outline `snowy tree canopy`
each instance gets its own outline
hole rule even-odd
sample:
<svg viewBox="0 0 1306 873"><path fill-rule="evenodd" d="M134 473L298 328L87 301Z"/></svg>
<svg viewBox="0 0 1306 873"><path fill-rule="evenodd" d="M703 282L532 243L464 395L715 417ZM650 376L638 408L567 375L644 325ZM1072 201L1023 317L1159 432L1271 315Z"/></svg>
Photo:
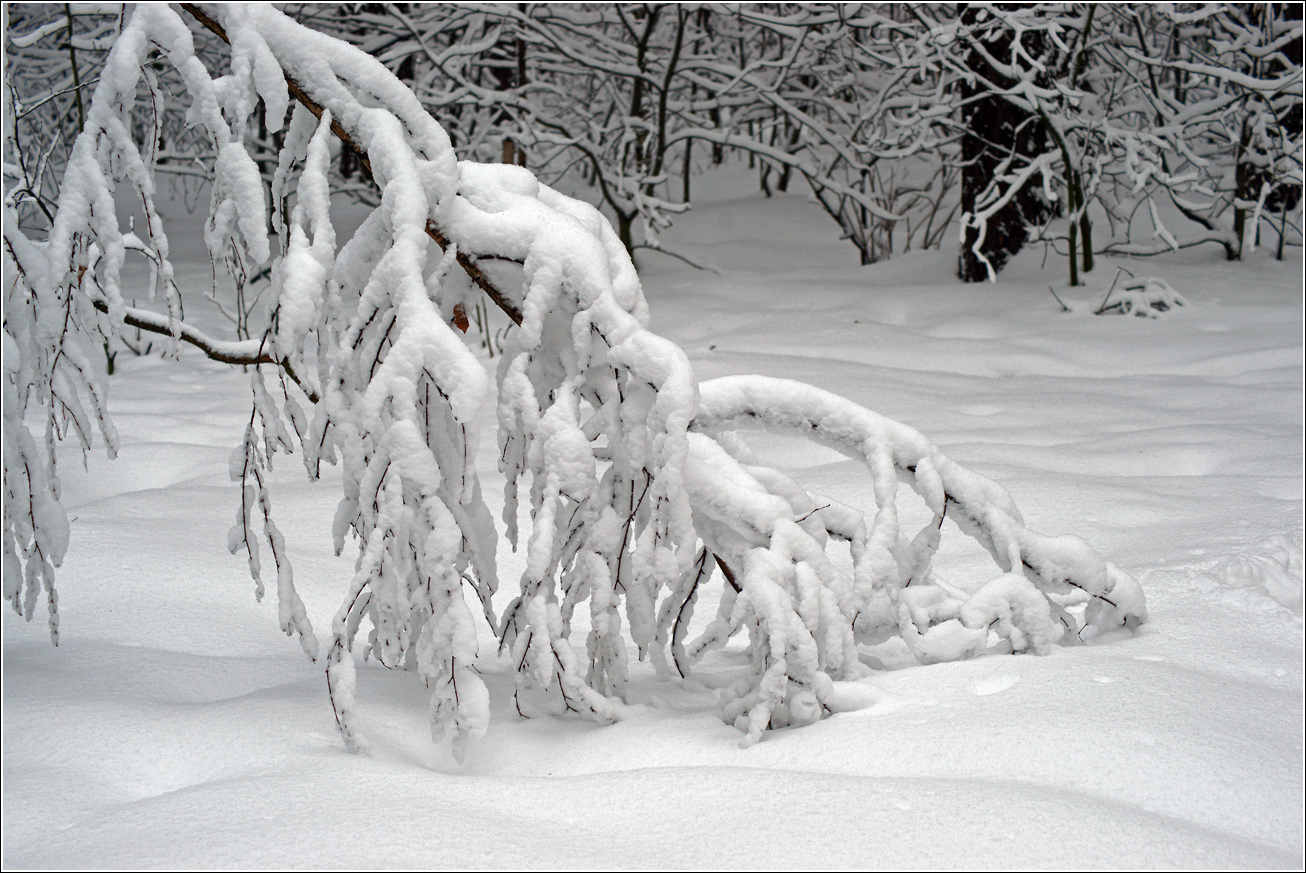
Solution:
<svg viewBox="0 0 1306 873"><path fill-rule="evenodd" d="M916 248L937 248L960 217L963 279L992 280L1013 252L1032 239L1057 248L1070 265L1070 286L1092 269L1094 253L1156 254L1188 246L1219 245L1235 261L1262 244L1298 244L1302 234L1302 21L1291 5L1202 4L1154 5L979 5L829 4L677 7L663 4L286 5L289 15L366 50L404 81L448 133L461 158L528 164L546 184L583 173L627 248L660 248L661 231L691 202L691 177L729 155L745 155L767 194L801 180L867 264ZM71 143L65 122L84 115L81 96L96 79L121 22L119 7L9 5L9 64L23 72L13 103L10 191L21 209L50 216ZM164 101L155 170L194 188L216 156L172 101ZM282 129L257 105L244 142L267 184L274 177ZM346 150L332 172L333 190L376 204L377 190L352 151ZM217 40L206 39L196 49L210 69L224 63ZM171 66L152 68L165 94L183 87Z"/></svg>
<svg viewBox="0 0 1306 873"><path fill-rule="evenodd" d="M270 554L282 629L324 666L339 727L349 749L367 748L354 712L355 658L416 672L431 692L431 728L460 748L487 728L489 694L475 670L478 614L494 628L501 652L515 664L518 693L555 695L568 709L603 723L624 717L628 645L663 675L688 675L706 651L746 635L751 667L721 692L722 715L755 743L767 728L815 721L833 708L834 683L869 673L858 645L898 634L923 664L995 652L1029 652L1127 633L1147 619L1143 595L1135 580L1076 537L1036 535L1000 485L958 466L918 432L826 392L795 382L740 375L699 384L683 351L649 330L649 310L626 245L597 208L543 185L525 167L458 161L449 137L415 95L375 57L263 6L172 7L160 4L132 9L107 57L70 153L48 234L39 239L20 228L14 196L5 202L4 595L28 619L44 593L51 637L59 639L55 571L70 544L54 448L71 435L89 452L95 429L111 456L117 443L102 379L88 351L135 324L198 347L214 359L250 366L251 414L230 468L242 487L229 547L245 553L260 596ZM156 207L159 133L166 97L159 85L159 64L182 84L187 121L211 148L211 196L204 237L214 264L238 279L266 266L271 276L270 317L248 340L216 341L186 324L167 233ZM358 560L330 630L311 627L276 523L265 475L277 452L299 452L312 478L323 463L341 465L344 486L333 530L337 553L355 540ZM759 464L736 432L752 427L802 435L867 464L877 507L872 518L809 493L782 472ZM353 237L338 240L329 210L332 138L355 152L378 188L377 205ZM450 323L485 292L518 323L492 376ZM935 581L930 564L949 522L987 549L997 568L967 592ZM486 404L497 409L499 465L508 482L501 528L486 507L473 461ZM518 596L496 611L496 542L501 533L527 553ZM121 270L130 251L152 264L150 293L167 315L128 306ZM282 141L269 185L248 148L260 112ZM723 586L720 610L701 637L685 636L697 596L711 583ZM212 71L196 54L197 21L231 45L224 70ZM918 532L899 527L900 482L921 498L933 518ZM115 205L127 196L140 205L145 226L122 228ZM590 631L582 648L570 631L577 609L588 610Z"/></svg>
<svg viewBox="0 0 1306 873"><path fill-rule="evenodd" d="M1257 234L1299 240L1302 169L1302 21L1291 5L1277 4L794 4L681 7L657 4L355 6L337 26L339 35L381 58L438 115L464 156L486 159L525 160L547 179L580 165L591 177L629 249L638 238L631 226L643 224L646 246L687 202L696 161L720 162L727 148L756 162L763 191L783 190L799 176L867 264L915 247L936 247L953 217L960 217L970 263L962 278L990 279L1027 237L1058 244L1072 266L1070 284L1092 269L1093 251L1146 254L1205 244L1221 245L1232 260L1255 248ZM1178 207L1182 223L1163 224L1156 204ZM673 172L682 178L681 193L667 183Z"/></svg>

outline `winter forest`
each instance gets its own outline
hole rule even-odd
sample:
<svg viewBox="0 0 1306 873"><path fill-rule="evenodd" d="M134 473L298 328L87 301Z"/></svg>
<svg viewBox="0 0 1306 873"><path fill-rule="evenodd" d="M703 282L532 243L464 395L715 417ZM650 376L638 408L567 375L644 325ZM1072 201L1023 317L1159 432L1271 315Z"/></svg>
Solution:
<svg viewBox="0 0 1306 873"><path fill-rule="evenodd" d="M1301 4L8 4L4 7L3 862L6 867L990 867L1300 867L1303 862L1303 32Z"/></svg>

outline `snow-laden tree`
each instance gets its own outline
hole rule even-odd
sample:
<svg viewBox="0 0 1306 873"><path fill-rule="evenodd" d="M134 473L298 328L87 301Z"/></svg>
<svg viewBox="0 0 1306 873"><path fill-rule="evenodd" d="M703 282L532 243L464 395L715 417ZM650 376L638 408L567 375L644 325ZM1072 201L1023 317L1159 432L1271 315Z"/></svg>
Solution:
<svg viewBox="0 0 1306 873"><path fill-rule="evenodd" d="M85 349L132 325L249 369L252 403L244 440L231 457L231 473L242 484L230 548L244 552L261 595L266 555L275 574L281 627L324 667L338 724L349 749L365 749L354 705L356 658L416 672L430 690L432 729L451 737L455 753L487 727L487 690L476 673L478 612L491 624L519 686L603 723L624 717L629 653L686 677L706 651L746 634L751 666L721 692L722 715L755 742L767 728L815 721L834 705L835 682L868 675L859 644L898 635L922 663L994 652L1032 652L1130 630L1147 618L1138 583L1076 537L1034 534L1002 487L955 464L919 433L826 392L791 381L739 376L698 384L684 352L648 329L648 309L626 248L596 208L550 189L521 167L457 161L448 136L405 85L373 57L265 6L136 6L107 58L69 158L52 224L43 238L19 227L10 198L5 202L4 596L30 619L44 593L51 634L58 641L55 571L69 543L56 463L56 444L70 434L89 452L95 428L111 456L117 443L101 380ZM204 235L215 264L235 273L270 266L273 301L267 322L253 339L220 342L184 323L167 234L156 209L155 143L163 98L150 69L164 63L183 85L187 116L212 146L211 202ZM333 526L338 553L352 536L358 556L332 627L319 638L298 595L265 478L275 453L300 452L312 478L323 462L342 465L343 491ZM876 508L872 517L812 494L752 456L737 430L757 427L802 435L866 463ZM475 457L486 404L497 409L499 465L507 481L501 532L526 552L517 596L495 609L497 528L481 492ZM379 203L350 239L339 240L329 214L331 138L348 147L379 190ZM994 579L965 591L934 580L930 567L947 522L979 541L998 565ZM449 323L484 293L517 323L493 377ZM126 305L121 268L132 250L147 253L151 292L167 311L161 314ZM288 118L270 186L248 150L260 104L269 129ZM207 69L194 48L200 24L231 46L224 71ZM901 530L899 484L918 494L933 518L918 532ZM700 636L688 636L695 602L718 579L721 606ZM116 215L120 197L139 203L144 220L124 231ZM589 611L584 646L570 632L578 610ZM847 543L852 573L843 570L836 543Z"/></svg>
<svg viewBox="0 0 1306 873"><path fill-rule="evenodd" d="M1152 206L1148 214L1159 244L1115 243L1108 250L1139 254L1205 243L1221 244L1228 260L1239 260L1271 233L1275 233L1280 260L1287 240L1301 235L1301 195L1304 179L1302 21L1299 5L1273 4L1205 4L1188 8L1109 8L1113 37L1100 48L1104 71L1116 85L1120 123L1140 132L1123 157L1130 186L1111 206L1114 219L1127 224L1141 205L1163 197L1199 229L1193 233L1164 227Z"/></svg>
<svg viewBox="0 0 1306 873"><path fill-rule="evenodd" d="M1290 236L1300 237L1300 193L1303 173L1301 23L1285 5L1220 4L1136 6L1125 4L998 4L971 4L954 20L932 19L915 12L931 36L914 62L948 71L963 87L961 105L968 139L981 147L968 151L979 191L963 191L963 276L993 276L1026 235L1023 223L1048 240L1043 204L1056 204L1066 221L1064 236L1072 286L1094 264L1091 207L1108 222L1105 251L1149 255L1201 243L1219 243L1232 261L1253 247L1263 225L1276 231L1280 246ZM1196 234L1177 234L1163 224L1156 205L1163 197L1202 230ZM1002 238L1002 246L986 245L990 232Z"/></svg>
<svg viewBox="0 0 1306 873"><path fill-rule="evenodd" d="M912 58L930 35L912 20L900 22L873 8L854 14L840 5L689 7L656 4L617 4L360 6L334 25L348 41L376 55L404 80L449 131L462 157L498 160L500 141L526 147L530 166L544 180L579 172L594 189L628 249L658 246L658 232L688 203L695 145L719 164L727 148L758 164L763 190L787 190L791 179L803 178L868 264L907 247L937 245L955 210L955 160L949 160L948 143L957 135L939 125L951 109L938 99L944 80L936 73L918 77ZM680 193L670 182L676 172L682 177Z"/></svg>
<svg viewBox="0 0 1306 873"><path fill-rule="evenodd" d="M956 214L962 215L961 276L969 281L991 279L1029 237L1055 244L1066 253L1072 286L1092 267L1094 250L1147 254L1200 243L1219 243L1233 260L1261 234L1283 241L1300 239L1301 135L1301 22L1290 5L1215 4L1137 7L1103 4L752 4L695 7L653 4L360 5L328 22L314 6L299 12L383 59L449 130L463 158L498 160L500 144L549 182L580 169L628 248L658 245L658 233L688 201L695 152L746 155L766 192L800 177L868 264L913 246L936 246ZM1196 234L1163 226L1156 205L1163 201L1199 226ZM675 203L674 174L681 175L681 203Z"/></svg>
<svg viewBox="0 0 1306 873"><path fill-rule="evenodd" d="M708 21L731 38L711 40L694 56L681 60L682 74L698 94L679 114L684 121L665 140L672 146L700 140L744 152L760 164L764 190L773 168L781 180L800 176L867 265L893 255L896 237L900 250L937 245L956 208L951 183L955 178L954 134L944 123L952 107L943 98L945 79L914 60L930 35L914 23L896 21L892 7L806 6L742 6Z"/></svg>

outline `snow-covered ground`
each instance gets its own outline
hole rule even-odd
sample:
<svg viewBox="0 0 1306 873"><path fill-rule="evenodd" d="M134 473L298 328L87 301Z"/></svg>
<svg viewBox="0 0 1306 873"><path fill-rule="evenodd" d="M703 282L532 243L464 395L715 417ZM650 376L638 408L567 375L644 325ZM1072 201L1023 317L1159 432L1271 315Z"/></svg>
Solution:
<svg viewBox="0 0 1306 873"><path fill-rule="evenodd" d="M1282 265L1260 250L1245 264L1226 264L1217 246L1147 260L1101 259L1087 287L1065 290L1064 260L1035 246L1010 265L997 285L963 286L954 281L955 246L864 268L819 208L792 194L763 200L740 175L675 223L664 243L719 272L697 271L654 251L638 254L655 330L683 345L701 379L743 372L807 380L919 429L952 458L1006 486L1035 532L1079 534L1142 582L1151 619L1134 638L1031 656L992 657L924 667L881 653L892 666L863 681L862 707L802 728L773 731L751 749L714 712L715 693L698 683L658 683L647 665L636 665L630 690L640 714L607 728L568 717L519 718L512 703L512 673L484 629L480 667L492 695L493 723L460 765L427 732L426 693L413 675L360 665L358 703L373 756L348 755L336 731L322 675L277 628L274 598L256 604L243 560L224 549L239 497L226 465L249 417L247 376L186 351L180 364L119 354L110 400L124 448L117 462L68 454L63 477L73 543L59 576L62 644L51 648L42 623L4 616L3 866L18 867L982 867L1299 867L1303 864L1303 292L1301 248ZM352 571L352 555L332 558L330 531L339 483L308 484L295 458L279 457L273 501L314 626L327 629ZM789 439L750 437L752 446L814 490L870 511L869 474L840 455ZM1155 320L1090 314L1120 267L1167 280L1190 304ZM964 589L995 576L991 562L957 530L946 530L937 575ZM480 461L492 510L502 503L490 431ZM523 559L502 548L500 607L513 595ZM207 285L209 265L192 250L182 280ZM193 302L187 315L218 332L222 321ZM734 667L730 650L704 662L707 673Z"/></svg>

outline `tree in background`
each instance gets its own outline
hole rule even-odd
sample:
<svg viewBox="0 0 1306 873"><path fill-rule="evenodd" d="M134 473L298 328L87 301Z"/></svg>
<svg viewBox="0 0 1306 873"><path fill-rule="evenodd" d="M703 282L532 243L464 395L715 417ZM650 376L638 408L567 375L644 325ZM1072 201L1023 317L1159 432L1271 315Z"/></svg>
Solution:
<svg viewBox="0 0 1306 873"><path fill-rule="evenodd" d="M961 215L963 278L992 278L1025 238L1044 240L1066 255L1072 285L1091 267L1095 250L1141 255L1215 242L1233 259L1268 234L1278 247L1301 240L1301 22L1291 4L1134 7L1104 4L917 6L901 4L704 6L693 13L658 4L535 5L518 3L467 7L438 4L288 5L291 16L361 47L409 85L468 160L520 162L529 151L531 167L548 183L587 190L613 222L627 250L659 246L659 232L688 204L696 152L716 165L729 153L750 161L765 192L800 177L867 264L913 248L940 246L953 219ZM11 7L10 59L51 84L26 90L15 136L28 175L42 165L41 182L18 182L52 202L67 148L43 149L74 110L76 57L86 64L86 83L112 38L117 17L80 9L71 52L57 43L66 26L61 7ZM201 148L168 101L158 166L176 178L198 179ZM332 189L374 203L375 191L346 150L332 176ZM269 185L280 146L274 132L251 140L256 162ZM1178 209L1196 232L1163 225L1157 202Z"/></svg>
<svg viewBox="0 0 1306 873"><path fill-rule="evenodd" d="M965 282L989 281L1026 242L1029 227L1043 224L1053 214L1053 205L1043 195L1039 179L1027 178L1008 184L1004 192L998 178L1016 166L1031 163L1050 147L1048 134L1035 113L1003 96L1029 80L1046 89L1051 77L1047 70L1047 40L1040 28L1014 29L1006 16L999 17L980 5L964 5L957 22L964 74L959 79L961 138L961 212L975 220L965 221L957 275ZM978 219L987 197L1004 194L1003 203ZM1002 4L1003 12L1019 11L1021 4Z"/></svg>
<svg viewBox="0 0 1306 873"><path fill-rule="evenodd" d="M1256 246L1263 222L1278 233L1279 258L1290 231L1290 213L1299 206L1302 183L1302 86L1300 9L1288 4L1210 5L1154 17L1145 10L1128 12L1119 31L1124 35L1106 54L1126 82L1131 78L1148 111L1137 113L1139 126L1151 121L1145 154L1146 187L1160 190L1181 213L1204 231L1192 240L1178 241L1152 217L1158 234L1174 245L1214 242L1223 246L1228 260L1237 260ZM1268 221L1267 205L1280 208L1278 222ZM1115 246L1113 250L1139 252L1146 248Z"/></svg>

